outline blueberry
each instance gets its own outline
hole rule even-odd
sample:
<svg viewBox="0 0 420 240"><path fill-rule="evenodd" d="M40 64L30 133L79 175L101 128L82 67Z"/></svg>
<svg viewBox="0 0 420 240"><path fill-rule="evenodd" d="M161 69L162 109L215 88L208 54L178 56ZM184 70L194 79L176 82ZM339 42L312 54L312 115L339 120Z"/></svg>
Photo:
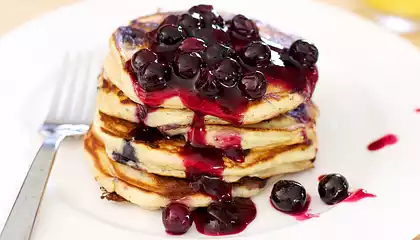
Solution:
<svg viewBox="0 0 420 240"><path fill-rule="evenodd" d="M314 45L302 40L296 40L290 47L288 53L290 58L305 67L309 67L314 66L318 59L318 50Z"/></svg>
<svg viewBox="0 0 420 240"><path fill-rule="evenodd" d="M165 25L169 24L170 25L176 25L178 21L178 16L174 15L170 15L168 16L164 19L160 25L162 26Z"/></svg>
<svg viewBox="0 0 420 240"><path fill-rule="evenodd" d="M144 42L144 38L146 33L143 30L135 28L128 26L124 26L126 27L120 27L117 31L116 35L116 40L118 44L124 44L125 46L132 47L138 46L143 44Z"/></svg>
<svg viewBox="0 0 420 240"><path fill-rule="evenodd" d="M254 204L250 198L235 198L229 202L213 202L206 208L198 208L193 213L194 220L198 231L205 234L214 236L227 235L240 232L242 230L251 222L252 222L256 215L256 209Z"/></svg>
<svg viewBox="0 0 420 240"><path fill-rule="evenodd" d="M142 72L141 70L138 74L138 80L140 84L144 89L146 92L161 90L165 88L170 77L170 69L168 66L155 62L151 62L143 67Z"/></svg>
<svg viewBox="0 0 420 240"><path fill-rule="evenodd" d="M242 60L247 64L251 66L261 67L266 66L269 64L271 57L271 51L268 45L260 41L255 41L257 42L252 42L245 46L243 50L242 56Z"/></svg>
<svg viewBox="0 0 420 240"><path fill-rule="evenodd" d="M318 187L318 192L322 201L328 205L332 205L337 203L343 200L348 197L349 193L348 190L349 186L347 181L345 177L339 174L328 174L323 177L320 181Z"/></svg>
<svg viewBox="0 0 420 240"><path fill-rule="evenodd" d="M181 26L168 25L164 25L158 29L157 37L157 41L166 45L172 45L176 44L180 42L187 37L184 31Z"/></svg>
<svg viewBox="0 0 420 240"><path fill-rule="evenodd" d="M209 72L200 78L196 81L195 86L196 89L199 94L206 97L213 98L217 97L217 96L221 89L221 86L219 82L214 76L211 72Z"/></svg>
<svg viewBox="0 0 420 240"><path fill-rule="evenodd" d="M211 217L214 218L215 222L215 228L221 229L230 228L231 228L241 222L238 206L236 206L232 203L226 202L221 202L217 203L217 202L209 205L207 209L208 212Z"/></svg>
<svg viewBox="0 0 420 240"><path fill-rule="evenodd" d="M230 27L230 30L235 32L242 36L247 37L251 37L257 34L258 32L258 30L254 22L251 21L251 20L244 16L240 14L238 15L237 15L232 19Z"/></svg>
<svg viewBox="0 0 420 240"><path fill-rule="evenodd" d="M191 214L187 207L187 206L184 205L179 203L171 203L163 210L162 215L162 220L165 227L167 233L177 235L183 234L187 232L191 226L192 224L192 219Z"/></svg>
<svg viewBox="0 0 420 240"><path fill-rule="evenodd" d="M187 52L185 53L192 52L196 52L204 50L206 47L206 45L204 41L200 39L192 37L189 37L184 40L179 47L179 50L182 52Z"/></svg>
<svg viewBox="0 0 420 240"><path fill-rule="evenodd" d="M151 51L147 49L142 49L138 51L132 56L131 61L132 68L137 72L144 66L149 63L152 62L156 61L157 57L157 55Z"/></svg>
<svg viewBox="0 0 420 240"><path fill-rule="evenodd" d="M235 86L242 75L242 71L241 67L237 62L237 61L231 58L225 58L218 64L214 70L212 70L213 74L216 78L221 84L222 85L229 88Z"/></svg>
<svg viewBox="0 0 420 240"><path fill-rule="evenodd" d="M206 49L203 55L203 58L206 63L211 66L216 64L220 62L224 59L228 57L233 57L234 55L234 50L229 47L222 44L213 44Z"/></svg>
<svg viewBox="0 0 420 240"><path fill-rule="evenodd" d="M112 156L115 161L122 164L128 165L128 162L134 161L132 162L137 162L138 160L136 156L136 152L134 148L130 143L129 141L124 141L123 149L122 153L112 152Z"/></svg>
<svg viewBox="0 0 420 240"><path fill-rule="evenodd" d="M221 43L226 45L230 44L230 38L228 34L222 30L220 29L206 28L202 28L204 29L198 29L193 31L193 36L197 38L201 39L207 43L207 45L211 45L217 43Z"/></svg>
<svg viewBox="0 0 420 240"><path fill-rule="evenodd" d="M189 79L195 76L198 72L202 61L200 55L196 53L186 53L179 55L175 60L174 66L175 74L185 79Z"/></svg>
<svg viewBox="0 0 420 240"><path fill-rule="evenodd" d="M203 24L202 28L203 27L209 28L213 26L211 25L216 25L222 27L224 26L224 21L222 17L213 9L213 6L209 5L205 5L201 4L203 5L199 5L191 7L188 11L188 13L192 15L192 17L193 17L200 20Z"/></svg>
<svg viewBox="0 0 420 240"><path fill-rule="evenodd" d="M201 175L198 179L195 179L195 181L191 182L191 186L195 189L213 197L215 199L222 202L228 202L232 200L231 192L232 190L231 185L222 180L220 177L217 177L205 175Z"/></svg>
<svg viewBox="0 0 420 240"><path fill-rule="evenodd" d="M252 100L258 99L262 98L265 94L267 89L267 82L265 77L264 74L259 71L255 71L257 72L251 72L244 75L239 84L239 87L246 96Z"/></svg>
<svg viewBox="0 0 420 240"><path fill-rule="evenodd" d="M178 24L190 35L192 35L192 32L197 29L200 28L200 20L197 19L188 14L182 14L180 17Z"/></svg>
<svg viewBox="0 0 420 240"><path fill-rule="evenodd" d="M279 180L274 186L272 190L270 198L271 202L274 206L274 207L283 212L290 213L294 213L302 211L305 207L307 200L307 196L305 188L299 183L295 181L291 180Z"/></svg>

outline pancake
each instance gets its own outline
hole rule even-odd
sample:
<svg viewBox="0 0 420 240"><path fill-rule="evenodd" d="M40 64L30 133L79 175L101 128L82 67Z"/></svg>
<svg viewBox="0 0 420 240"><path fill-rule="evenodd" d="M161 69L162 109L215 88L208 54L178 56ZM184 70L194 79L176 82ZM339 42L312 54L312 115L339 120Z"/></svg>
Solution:
<svg viewBox="0 0 420 240"><path fill-rule="evenodd" d="M226 121L244 124L251 124L260 122L269 119L296 108L312 95L313 88L317 79L317 68L311 69L304 77L300 71L295 69L284 71L277 71L276 73L284 74L275 79L279 81L269 81L266 93L260 100L250 101L239 110L237 106L231 106L230 111L238 111L233 118L231 113L226 114L224 108L230 105L219 106L216 112L212 102L206 100L203 105L200 98L200 104L193 103L188 99L195 98L194 94L189 92L183 95L178 91L167 90L157 93L144 92L138 83L132 79L126 65L137 50L149 47L146 41L134 44L127 44L121 40L125 38L121 33L123 28L119 28L114 33L109 42L110 52L105 61L104 66L104 75L119 88L128 98L137 103L170 109L185 109L198 110L207 115L216 116ZM149 31L155 29L168 14L161 13L138 19L129 25L141 31ZM299 81L304 81L298 92L292 85ZM269 31L261 31L261 34L267 33L274 34L272 29ZM286 76L295 80L285 82ZM270 38L270 34L262 37ZM161 95L167 96L162 99ZM276 61L279 59L274 59L271 61ZM159 99L157 101L149 99ZM265 27L261 25L260 29Z"/></svg>
<svg viewBox="0 0 420 240"><path fill-rule="evenodd" d="M101 74L98 79L99 81L97 96L97 106L100 111L108 115L123 119L132 122L142 122L150 127L181 126L190 125L194 117L194 112L188 109L172 109L158 108L148 109L144 106L134 102L130 99L116 86ZM243 125L244 127L248 126L258 128L286 128L295 129L300 127L304 124L313 124L318 116L318 110L312 100L302 104L298 107L284 114L282 114L266 121L273 123L269 126L265 123ZM203 122L207 125L228 125L230 123L214 116L206 115Z"/></svg>
<svg viewBox="0 0 420 240"><path fill-rule="evenodd" d="M175 224L168 217L183 206L175 203L179 203L190 209L199 208L191 213L197 227L212 228L215 234L230 234L246 227L255 216L255 207L250 198L263 191L268 182L275 181L280 176L313 168L318 148L316 129L318 109L311 100L318 78L318 49L311 43L285 34L263 23L249 19L242 15L229 16L224 13L225 21L210 5L198 5L189 9L187 13L160 13L138 18L115 30L109 40L109 51L100 74L93 122L84 140L84 146L86 157L92 166L94 177L106 194L101 197L117 201L128 201L148 210L165 208L162 220L168 233L172 233L167 226ZM184 208L179 217L188 217Z"/></svg>
<svg viewBox="0 0 420 240"><path fill-rule="evenodd" d="M261 147L265 147L273 145L292 145L306 141L308 135L315 135L315 124L301 124L301 127L291 128L282 128L283 121L280 119L261 123L254 126L240 127L221 125L205 125L201 131L205 140L206 145L221 149L235 148L248 149ZM114 117L108 115L98 111L100 122L97 122L101 128L116 135L119 135L127 139L135 138L136 129L143 124L134 123ZM182 135L188 142L194 142L195 140L191 133L190 126L173 126L169 126L157 127L164 135L172 136Z"/></svg>
<svg viewBox="0 0 420 240"><path fill-rule="evenodd" d="M286 145L296 144L305 140L307 134L314 134L315 122L318 113L316 108L310 101L300 107L278 117L255 124L249 125L234 126L222 125L212 125L213 121L208 115L204 117L206 143L217 148L225 148L233 144L240 145L243 149L247 149L264 146L281 144ZM144 109L144 107L131 101L114 85L108 81L101 79L98 93L97 106L100 111L101 118L114 119L107 122L112 122L117 123L117 129L125 128L125 132L129 132L135 128L139 121L139 108ZM142 122L146 125L152 127L156 127L169 136L180 135L187 137L194 117L194 112L187 110L181 110L157 108L152 111L142 113ZM112 131L112 127L106 130Z"/></svg>
<svg viewBox="0 0 420 240"><path fill-rule="evenodd" d="M161 176L137 169L135 169L112 160L107 155L104 144L98 139L91 130L86 136L84 144L86 157L91 164L94 176L100 186L110 193L115 193L124 199L146 209L153 210L157 210L165 206L171 202L180 202L191 208L207 206L214 200L211 197L202 193L198 192L184 179ZM242 178L237 182L232 184L232 197L251 197L263 190L266 184L266 180L255 178Z"/></svg>
<svg viewBox="0 0 420 240"><path fill-rule="evenodd" d="M124 156L116 160L132 167L138 169L164 176L171 176L181 178L187 178L188 170L184 164L186 157L185 141L181 139L156 138L151 140L144 140L140 134L140 139L135 139L127 140L126 138L129 133L125 132L118 133L108 131L101 126L106 125L97 113L91 129L92 133L103 143L109 156ZM226 182L234 182L243 177L252 177L267 178L275 175L292 172L300 171L314 167L311 160L315 158L317 149L316 137L308 134L308 141L302 143L286 146L282 145L276 146L268 146L250 149L245 156L243 162L235 161L225 156L221 157L222 162L218 169L223 168L220 174ZM214 154L217 149L211 149L207 154ZM124 151L129 153L124 155Z"/></svg>

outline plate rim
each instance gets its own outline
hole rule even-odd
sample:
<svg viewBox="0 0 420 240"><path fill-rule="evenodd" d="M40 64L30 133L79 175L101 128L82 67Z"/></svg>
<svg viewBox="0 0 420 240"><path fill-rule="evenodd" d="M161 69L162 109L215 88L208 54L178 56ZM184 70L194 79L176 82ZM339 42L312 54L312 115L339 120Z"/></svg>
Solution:
<svg viewBox="0 0 420 240"><path fill-rule="evenodd" d="M25 23L18 27L10 31L4 35L0 39L0 46L5 38L12 38L16 32L23 31L33 25L41 24L44 20L46 22L51 21L58 15L66 11L72 12L76 12L79 8L86 8L90 5L94 5L103 4L103 2L99 0L93 0L91 1L74 3L66 6L61 7L58 9L48 13L46 13L37 18ZM333 11L340 12L343 16L357 19L372 27L376 28L377 32L381 32L394 40L399 42L407 46L411 46L416 53L420 56L420 50L407 40L399 37L377 26L372 22L368 20L361 18L355 14L350 12L345 11L337 7L331 6L327 4L323 3L315 2L309 2L302 0L298 0L303 4L308 4L317 5L321 8L328 8L328 11ZM275 232L288 230L286 229L282 229L277 231L273 231L266 234L275 234ZM290 228L295 228L302 225L307 225L307 223L302 223ZM329 215L327 212L325 216ZM317 219L312 221L318 221ZM245 236L241 236L242 239Z"/></svg>

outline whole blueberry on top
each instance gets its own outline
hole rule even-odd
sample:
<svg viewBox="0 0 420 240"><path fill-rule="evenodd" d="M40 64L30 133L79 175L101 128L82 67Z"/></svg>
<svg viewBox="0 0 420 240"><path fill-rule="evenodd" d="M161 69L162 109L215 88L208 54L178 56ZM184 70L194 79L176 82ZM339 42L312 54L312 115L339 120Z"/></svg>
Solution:
<svg viewBox="0 0 420 240"><path fill-rule="evenodd" d="M141 71L138 74L138 81L139 83L143 88L146 92L161 90L165 88L170 78L170 68L166 65L159 63L155 62L151 62L143 67Z"/></svg>
<svg viewBox="0 0 420 240"><path fill-rule="evenodd" d="M257 72L250 72L245 74L242 78L239 83L239 87L242 91L245 96L252 100L260 99L261 98L265 95L267 88L267 82L265 77L263 73L259 71L255 71Z"/></svg>
<svg viewBox="0 0 420 240"><path fill-rule="evenodd" d="M157 41L164 44L168 45L172 45L176 44L180 42L184 39L186 38L186 34L182 28L183 27L171 25L162 25L158 30L157 37Z"/></svg>
<svg viewBox="0 0 420 240"><path fill-rule="evenodd" d="M270 63L271 55L271 51L269 46L263 42L259 41L255 41L257 42L252 42L245 46L243 50L242 56L242 60L247 64L251 66L261 67L266 66Z"/></svg>
<svg viewBox="0 0 420 240"><path fill-rule="evenodd" d="M200 95L211 98L216 98L218 94L221 90L221 84L211 72L207 72L207 74L202 74L205 76L201 76L195 83L195 88L199 94Z"/></svg>
<svg viewBox="0 0 420 240"><path fill-rule="evenodd" d="M200 68L200 66L202 62L200 55L196 53L186 53L179 55L175 60L174 66L175 74L176 74L181 77L187 79L189 79L195 76L198 72Z"/></svg>
<svg viewBox="0 0 420 240"><path fill-rule="evenodd" d="M237 15L232 19L231 24L229 29L244 37L250 37L254 36L258 34L258 30L254 22L243 15L239 14L240 15Z"/></svg>
<svg viewBox="0 0 420 240"><path fill-rule="evenodd" d="M318 188L318 192L322 201L329 205L332 205L337 203L343 200L348 197L349 193L348 191L349 185L345 177L339 174L333 173L335 174L329 174L322 177L319 183Z"/></svg>
<svg viewBox="0 0 420 240"><path fill-rule="evenodd" d="M301 66L308 67L314 66L318 59L318 50L314 45L307 42L303 40L296 40L290 47L288 53L290 58L295 61L299 63Z"/></svg>
<svg viewBox="0 0 420 240"><path fill-rule="evenodd" d="M198 52L203 51L206 47L206 45L204 41L200 39L192 37L189 37L184 40L179 47L179 49L180 51L185 53L194 52Z"/></svg>
<svg viewBox="0 0 420 240"><path fill-rule="evenodd" d="M202 40L205 41L208 46L212 45L216 43L219 43L227 45L230 44L230 38L228 34L224 31L222 29L216 28L203 28L201 29L197 29L193 31L193 36Z"/></svg>
<svg viewBox="0 0 420 240"><path fill-rule="evenodd" d="M270 198L271 202L274 206L276 208L281 211L289 213L296 213L302 211L305 207L307 200L307 196L305 188L299 183L295 181L291 180L279 180L274 186L272 190Z"/></svg>
<svg viewBox="0 0 420 240"><path fill-rule="evenodd" d="M224 59L228 57L233 57L235 53L234 50L229 47L225 45L216 43L206 48L205 52L204 50L203 58L206 63L211 66L221 62Z"/></svg>
<svg viewBox="0 0 420 240"><path fill-rule="evenodd" d="M182 14L179 19L178 24L191 36L193 31L201 27L201 23L199 19L193 17L189 14Z"/></svg>
<svg viewBox="0 0 420 240"><path fill-rule="evenodd" d="M134 54L131 59L131 64L133 69L138 72L144 66L149 63L157 60L157 55L153 52L148 49L141 49Z"/></svg>
<svg viewBox="0 0 420 240"><path fill-rule="evenodd" d="M162 22L160 25L162 26L165 25L177 25L178 21L178 16L176 15L170 14L172 15L167 16Z"/></svg>
<svg viewBox="0 0 420 240"><path fill-rule="evenodd" d="M213 71L213 73L216 78L220 83L222 85L229 88L229 87L233 87L235 86L242 75L242 71L241 67L236 60L235 60L231 58L226 58L221 61Z"/></svg>
<svg viewBox="0 0 420 240"><path fill-rule="evenodd" d="M216 25L222 27L224 26L224 21L222 17L214 10L213 6L201 4L201 5L194 6L189 9L188 12L193 17L199 19L202 23L202 27L210 28L212 25Z"/></svg>

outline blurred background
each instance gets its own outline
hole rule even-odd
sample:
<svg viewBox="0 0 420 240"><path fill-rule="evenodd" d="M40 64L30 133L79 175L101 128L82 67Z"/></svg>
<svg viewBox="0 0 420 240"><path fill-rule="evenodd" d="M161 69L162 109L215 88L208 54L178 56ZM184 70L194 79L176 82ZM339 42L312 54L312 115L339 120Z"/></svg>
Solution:
<svg viewBox="0 0 420 240"><path fill-rule="evenodd" d="M420 0L311 0L321 2L347 10L372 21L384 28L406 39L415 45L420 48ZM25 22L35 18L46 12L51 11L60 7L81 1L87 0L0 0L0 14L1 18L0 25L0 37ZM413 239L420 240L420 235Z"/></svg>
<svg viewBox="0 0 420 240"><path fill-rule="evenodd" d="M342 8L355 13L360 16L367 18L373 21L387 29L396 33L407 39L420 48L420 0L311 0L325 3ZM6 33L15 27L46 12L57 8L63 6L80 1L87 1L85 0L0 0L0 14L2 21L0 21L0 36Z"/></svg>

